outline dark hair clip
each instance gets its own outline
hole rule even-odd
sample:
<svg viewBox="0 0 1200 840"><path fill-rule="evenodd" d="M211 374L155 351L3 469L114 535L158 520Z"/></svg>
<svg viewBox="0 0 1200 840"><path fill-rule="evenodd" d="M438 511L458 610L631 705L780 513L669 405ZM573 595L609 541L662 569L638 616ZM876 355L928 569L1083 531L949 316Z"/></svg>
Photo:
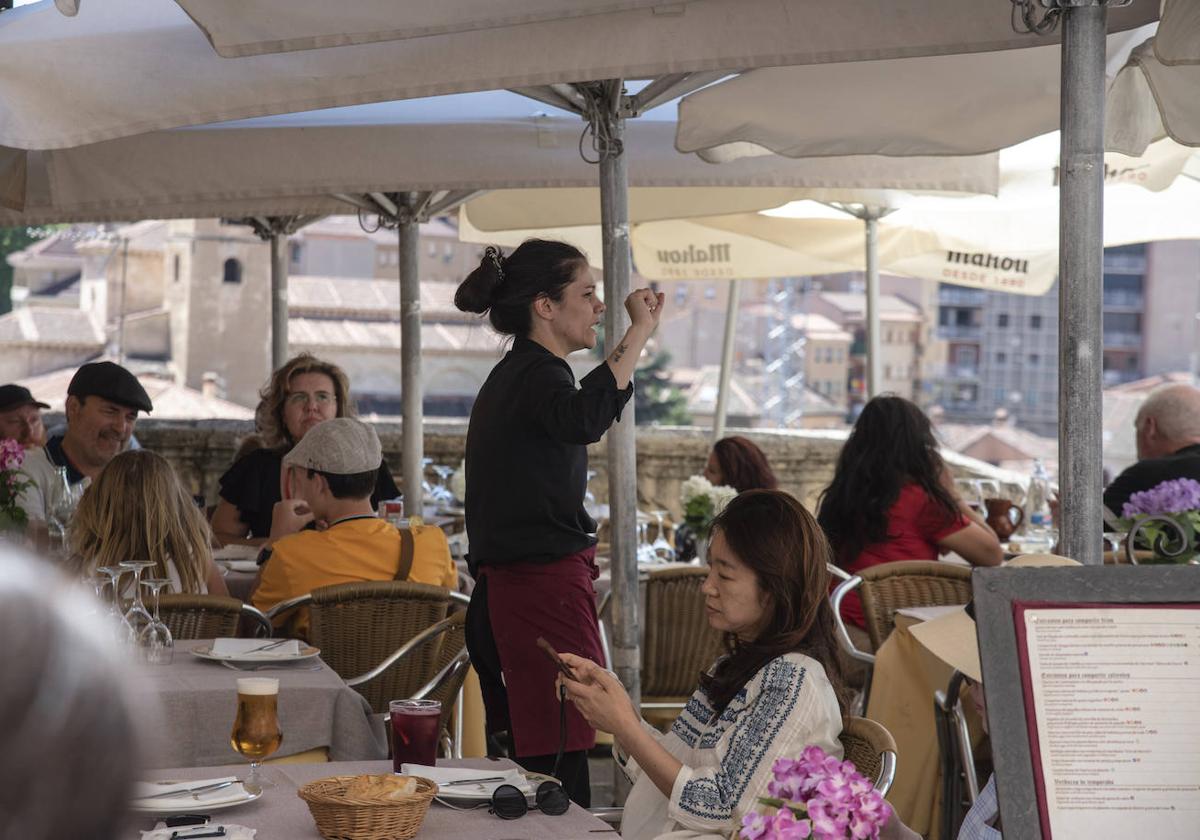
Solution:
<svg viewBox="0 0 1200 840"><path fill-rule="evenodd" d="M499 277L501 283L504 279L504 273L501 263L502 255L499 249L493 246L487 246L484 253L484 257L491 260Z"/></svg>

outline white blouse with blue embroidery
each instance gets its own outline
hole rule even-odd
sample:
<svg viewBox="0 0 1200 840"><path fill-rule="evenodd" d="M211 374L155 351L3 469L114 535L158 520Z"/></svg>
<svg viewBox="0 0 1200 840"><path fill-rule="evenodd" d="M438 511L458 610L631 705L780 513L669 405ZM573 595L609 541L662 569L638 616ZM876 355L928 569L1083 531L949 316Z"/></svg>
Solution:
<svg viewBox="0 0 1200 840"><path fill-rule="evenodd" d="M834 691L821 664L808 656L794 653L773 659L751 679L716 720L705 692L698 688L666 735L643 722L644 726L682 766L669 799L662 794L650 778L642 774L635 761L614 745L614 756L633 786L625 805L621 834L624 840L648 840L658 838L728 837L746 813L754 809L760 796L766 796L774 761L780 757L797 757L807 745L817 745L831 755L843 757L841 742L842 719Z"/></svg>

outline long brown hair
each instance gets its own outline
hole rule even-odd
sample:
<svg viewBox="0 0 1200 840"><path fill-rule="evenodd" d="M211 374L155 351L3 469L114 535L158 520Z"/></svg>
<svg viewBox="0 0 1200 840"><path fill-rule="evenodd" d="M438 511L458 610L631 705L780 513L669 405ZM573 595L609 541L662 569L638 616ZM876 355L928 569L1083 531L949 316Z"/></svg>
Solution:
<svg viewBox="0 0 1200 840"><path fill-rule="evenodd" d="M853 562L867 545L889 541L889 513L906 484L917 484L933 503L932 507L946 525L954 523L959 508L940 480L944 466L929 419L917 405L899 396L887 394L873 397L864 407L840 452L831 484L821 494L817 518L833 548L838 566L846 566Z"/></svg>
<svg viewBox="0 0 1200 840"><path fill-rule="evenodd" d="M348 377L339 366L323 361L308 353L301 353L288 361L273 373L269 381L260 392L260 401L256 409L255 418L257 431L265 447L273 449L290 450L296 443L287 429L283 414L289 386L293 377L306 373L317 373L326 375L332 380L337 404L336 417L355 417L356 411L350 397Z"/></svg>
<svg viewBox="0 0 1200 840"><path fill-rule="evenodd" d="M168 559L177 571L183 592L199 594L206 579L211 558L210 532L203 514L177 477L170 463L160 455L146 450L132 450L117 455L103 470L81 499L69 530L71 554L68 564L81 575L91 575L97 567L114 565L127 560L152 560L156 564L143 577L169 578Z"/></svg>
<svg viewBox="0 0 1200 840"><path fill-rule="evenodd" d="M735 488L739 493L754 489L776 489L778 485L776 477L770 467L765 454L755 443L742 436L730 436L717 441L713 446L713 452L720 470L723 484Z"/></svg>
<svg viewBox="0 0 1200 840"><path fill-rule="evenodd" d="M830 547L814 517L793 497L779 490L753 490L739 494L712 523L713 533L720 531L732 553L755 573L758 585L767 597L768 621L756 640L746 642L729 633L724 641L729 655L720 661L712 674L701 675L700 685L719 714L755 674L777 657L793 652L805 654L822 664L844 714L847 699L835 635L834 616L828 600Z"/></svg>

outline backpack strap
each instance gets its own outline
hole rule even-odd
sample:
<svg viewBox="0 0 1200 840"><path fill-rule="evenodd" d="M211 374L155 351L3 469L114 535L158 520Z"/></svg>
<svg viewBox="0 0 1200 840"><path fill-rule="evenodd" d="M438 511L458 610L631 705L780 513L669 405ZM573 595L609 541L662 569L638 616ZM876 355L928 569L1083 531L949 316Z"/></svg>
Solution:
<svg viewBox="0 0 1200 840"><path fill-rule="evenodd" d="M414 537L411 528L398 528L401 540L400 563L394 579L398 581L406 581L411 571L414 559L415 549Z"/></svg>

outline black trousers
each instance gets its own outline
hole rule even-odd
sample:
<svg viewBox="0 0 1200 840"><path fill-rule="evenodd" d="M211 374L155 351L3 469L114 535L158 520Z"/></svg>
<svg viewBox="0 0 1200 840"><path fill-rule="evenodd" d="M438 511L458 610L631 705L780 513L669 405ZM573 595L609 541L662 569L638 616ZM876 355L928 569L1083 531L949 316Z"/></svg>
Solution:
<svg viewBox="0 0 1200 840"><path fill-rule="evenodd" d="M550 775L554 773L555 754L532 756L516 756L507 701L507 692L503 682L499 654L494 641L487 600L487 577L479 581L473 591L466 621L466 641L472 664L478 675L485 699L491 698L486 708L488 751L490 755L506 755L528 771ZM564 752L558 768L557 776L571 800L582 807L591 807L590 776L586 750ZM557 721L548 721L547 725L557 726Z"/></svg>

